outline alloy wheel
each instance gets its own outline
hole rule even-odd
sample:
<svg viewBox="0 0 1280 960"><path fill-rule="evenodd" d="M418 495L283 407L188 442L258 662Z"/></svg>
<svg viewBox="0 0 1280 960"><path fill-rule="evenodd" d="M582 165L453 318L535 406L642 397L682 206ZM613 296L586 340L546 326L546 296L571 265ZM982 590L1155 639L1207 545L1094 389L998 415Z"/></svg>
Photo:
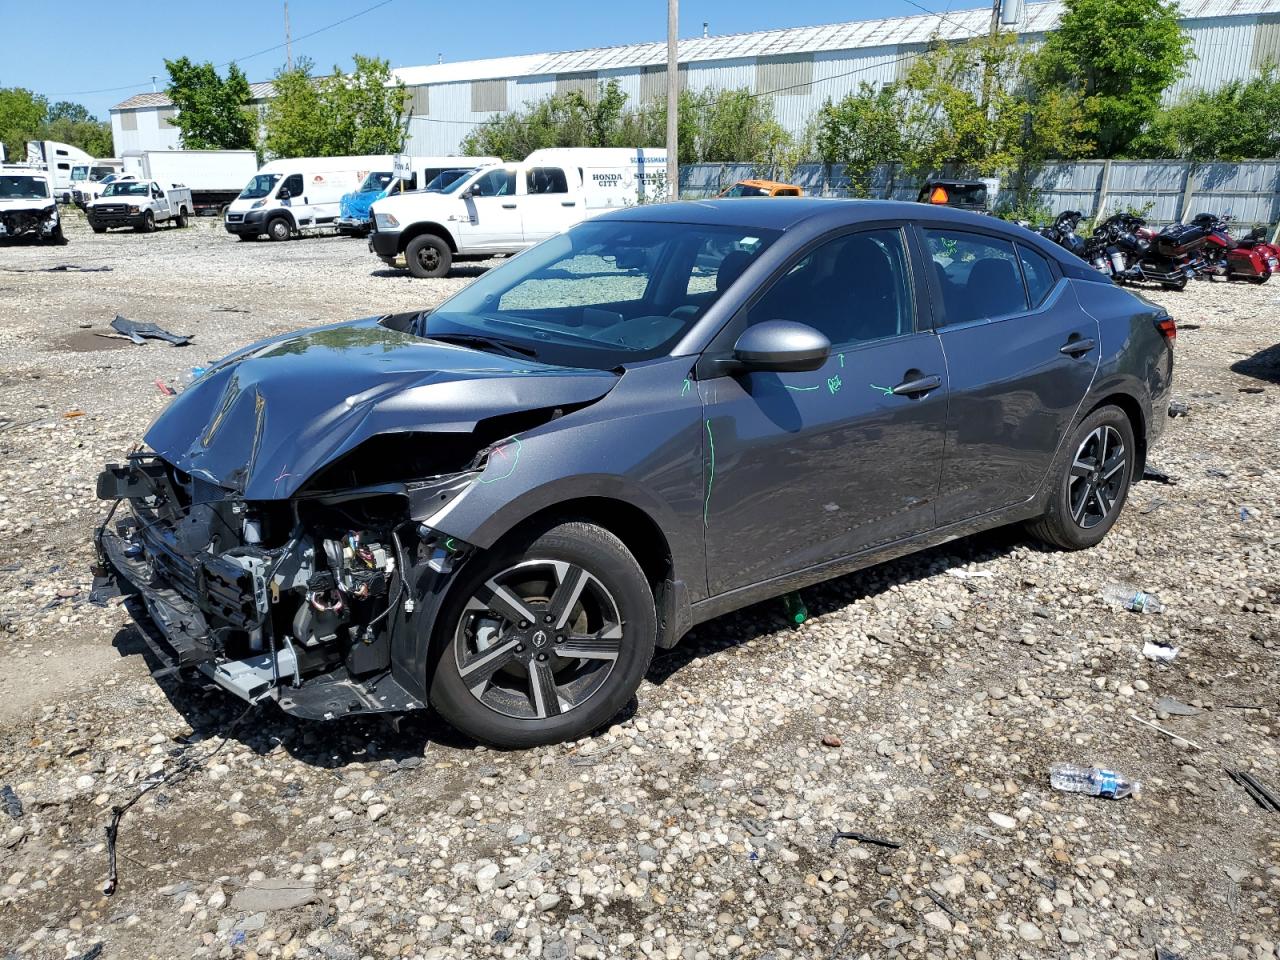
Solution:
<svg viewBox="0 0 1280 960"><path fill-rule="evenodd" d="M518 719L543 720L579 708L599 692L614 669L622 648L623 626L616 600L602 582L583 567L563 561L534 559L511 566L486 580L464 605L455 633L453 648L459 676L475 698L494 712Z"/></svg>
<svg viewBox="0 0 1280 960"><path fill-rule="evenodd" d="M1071 516L1075 523L1086 530L1106 520L1113 510L1122 493L1127 476L1126 468L1127 456L1122 437L1113 426L1102 425L1090 432L1079 446L1071 467L1067 495Z"/></svg>

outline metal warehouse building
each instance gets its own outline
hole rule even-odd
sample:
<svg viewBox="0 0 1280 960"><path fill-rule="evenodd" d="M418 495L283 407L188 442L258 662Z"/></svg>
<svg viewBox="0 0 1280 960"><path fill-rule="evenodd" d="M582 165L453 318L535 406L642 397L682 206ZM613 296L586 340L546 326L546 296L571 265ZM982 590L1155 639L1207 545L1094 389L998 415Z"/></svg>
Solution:
<svg viewBox="0 0 1280 960"><path fill-rule="evenodd" d="M991 7L976 9L680 40L678 50L681 88L693 90L743 88L772 96L777 119L790 131L798 134L827 98L839 98L865 81L877 86L896 82L932 39L957 40L980 35L990 28ZM577 89L593 95L600 82L616 79L634 106L665 96L666 42L651 43L398 68L394 72L411 92L408 152L422 155L455 153L461 140L475 125L553 94ZM1210 88L1255 74L1268 60L1280 62L1280 0L1182 0L1182 21L1196 53L1187 75L1168 93L1171 99L1190 88ZM162 93L133 96L110 111L117 156L145 149L177 148L179 132L170 124L175 109ZM1064 6L1059 2L1025 4L1016 30L1025 42L1036 42L1055 26ZM253 84L255 102L261 104L271 95L270 83Z"/></svg>

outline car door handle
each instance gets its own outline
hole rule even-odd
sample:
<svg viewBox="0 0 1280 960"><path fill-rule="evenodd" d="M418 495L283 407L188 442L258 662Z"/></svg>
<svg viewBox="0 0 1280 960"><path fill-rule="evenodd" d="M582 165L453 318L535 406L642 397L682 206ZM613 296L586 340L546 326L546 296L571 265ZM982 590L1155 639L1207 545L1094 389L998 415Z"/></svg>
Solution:
<svg viewBox="0 0 1280 960"><path fill-rule="evenodd" d="M1095 347L1095 340L1088 338L1075 338L1070 340L1060 348L1060 353L1074 357L1080 357L1088 353Z"/></svg>
<svg viewBox="0 0 1280 960"><path fill-rule="evenodd" d="M940 387L942 383L941 377L934 375L917 377L903 382L893 387L891 391L893 395L902 396L914 396L926 393Z"/></svg>
<svg viewBox="0 0 1280 960"><path fill-rule="evenodd" d="M576 206L576 201L561 201L561 205L565 207L572 207Z"/></svg>
<svg viewBox="0 0 1280 960"><path fill-rule="evenodd" d="M514 203L505 203L501 205L503 209L516 209L517 205Z"/></svg>

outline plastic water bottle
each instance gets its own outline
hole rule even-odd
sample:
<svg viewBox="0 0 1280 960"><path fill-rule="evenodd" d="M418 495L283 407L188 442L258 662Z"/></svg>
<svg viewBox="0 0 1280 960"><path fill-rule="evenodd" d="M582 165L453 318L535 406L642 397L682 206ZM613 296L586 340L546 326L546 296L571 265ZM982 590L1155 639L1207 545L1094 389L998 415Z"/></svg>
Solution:
<svg viewBox="0 0 1280 960"><path fill-rule="evenodd" d="M1103 599L1110 604L1131 612L1141 613L1160 613L1163 609L1163 605L1157 596L1127 584L1115 583L1107 583L1102 590Z"/></svg>
<svg viewBox="0 0 1280 960"><path fill-rule="evenodd" d="M808 619L808 611L799 593L794 592L784 596L784 607L786 616L789 622L798 627Z"/></svg>
<svg viewBox="0 0 1280 960"><path fill-rule="evenodd" d="M1136 800L1140 795L1140 782L1128 780L1115 771L1094 767L1087 767L1065 763L1057 763L1050 767L1051 784L1055 789L1066 792L1080 793L1111 799L1121 799L1132 795Z"/></svg>

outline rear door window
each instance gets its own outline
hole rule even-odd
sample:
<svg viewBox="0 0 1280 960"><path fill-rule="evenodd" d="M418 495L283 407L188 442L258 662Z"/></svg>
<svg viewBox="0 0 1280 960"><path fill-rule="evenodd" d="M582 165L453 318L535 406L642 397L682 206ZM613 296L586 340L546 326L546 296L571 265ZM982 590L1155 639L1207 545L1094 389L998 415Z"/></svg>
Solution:
<svg viewBox="0 0 1280 960"><path fill-rule="evenodd" d="M1048 260L1042 255L1019 243L1017 249L1022 268L1029 301L1032 308L1040 306L1054 286L1055 278Z"/></svg>
<svg viewBox="0 0 1280 960"><path fill-rule="evenodd" d="M548 194L563 194L568 192L568 185L566 176L563 169L554 167L536 167L528 170L526 176L527 193L531 195Z"/></svg>
<svg viewBox="0 0 1280 960"><path fill-rule="evenodd" d="M1012 242L989 236L951 229L923 229L926 252L937 281L946 325L996 319L1026 312L1029 306L1019 261Z"/></svg>

